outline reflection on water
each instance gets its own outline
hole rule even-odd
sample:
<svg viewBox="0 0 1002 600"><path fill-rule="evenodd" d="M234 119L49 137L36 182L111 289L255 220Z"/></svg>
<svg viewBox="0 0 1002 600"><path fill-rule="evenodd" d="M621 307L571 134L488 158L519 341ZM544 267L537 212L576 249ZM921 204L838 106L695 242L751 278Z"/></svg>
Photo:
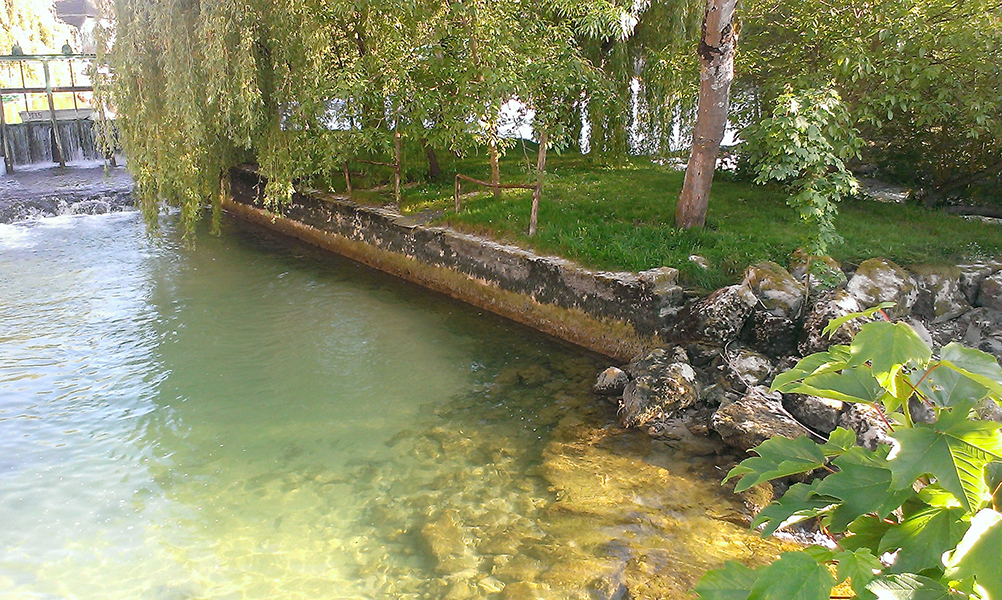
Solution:
<svg viewBox="0 0 1002 600"><path fill-rule="evenodd" d="M676 457L668 448L611 425L613 413L587 392L599 361L525 330L364 269L229 226L221 237L200 236L196 251L179 244L168 223L166 238L151 242L136 214L60 217L0 229L0 598L88 599L591 598L629 587L634 597L682 596L701 571L723 560L776 552L774 547L732 524L740 507L722 493L712 476L713 460Z"/></svg>

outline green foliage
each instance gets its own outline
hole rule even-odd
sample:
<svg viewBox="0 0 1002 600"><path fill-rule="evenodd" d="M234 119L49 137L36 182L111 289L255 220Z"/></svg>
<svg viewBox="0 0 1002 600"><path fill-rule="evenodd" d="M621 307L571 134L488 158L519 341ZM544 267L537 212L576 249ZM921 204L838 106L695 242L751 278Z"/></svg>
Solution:
<svg viewBox="0 0 1002 600"><path fill-rule="evenodd" d="M230 167L241 162L256 162L267 179L266 195L275 203L289 199L297 183L339 180L346 162L356 170L366 161L395 163L395 144L464 154L483 144L511 146L512 142L498 138L502 105L515 98L536 113L535 127L545 129L552 144L565 147L575 139L573 99L604 85L602 71L585 58L577 38L630 32L625 8L611 1L525 3L517 0L454 2L443 0L330 0L193 0L108 0L116 25L105 37L115 39L109 58L113 73L105 100L118 112L123 140L140 201L152 224L162 203L181 207L189 233L205 204L218 198L220 182Z"/></svg>
<svg viewBox="0 0 1002 600"><path fill-rule="evenodd" d="M907 324L878 321L864 324L849 346L834 346L829 351L808 356L773 382L773 390L810 394L873 405L891 425L895 447L881 446L875 451L851 446L852 433L838 428L826 444L809 448L807 438L769 440L753 450L758 456L745 460L728 474L726 481L737 477L736 490L781 477L827 471L827 475L810 483L798 483L756 516L752 527L763 526L763 536L804 519L818 519L825 532L832 535L836 550L818 547L787 553L770 565L754 570L727 565L723 570L709 572L694 590L704 598L739 600L764 597L828 598L836 584L848 581L855 596L862 599L935 600L950 598L1002 600L1002 516L996 494L1002 478L1002 436L999 423L978 421L972 408L985 397L997 403L1002 399L1002 369L992 356L951 343L936 355ZM925 404L935 416L934 422L916 422L910 411L915 402ZM883 307L848 317L871 318ZM838 328L845 320L829 323L828 333Z"/></svg>
<svg viewBox="0 0 1002 600"><path fill-rule="evenodd" d="M5 0L0 8L0 53L9 54L13 45L18 43L25 54L37 54L56 53L62 44L71 39L71 27L56 19L51 3L28 0ZM3 70L15 73L17 69L9 69L9 65L3 64ZM15 81L11 75L10 87L14 87ZM15 85L20 86L19 77Z"/></svg>
<svg viewBox="0 0 1002 600"><path fill-rule="evenodd" d="M998 177L1002 155L1002 119L997 118L1002 104L1002 63L998 59L1002 41L1002 4L997 0L839 0L753 0L744 4L742 37L735 85L740 123L757 120L756 106L780 95L789 83L802 88L828 86L833 80L867 143L865 160L877 163L884 174L932 190L947 188L957 192L985 177Z"/></svg>
<svg viewBox="0 0 1002 600"><path fill-rule="evenodd" d="M453 187L450 175L458 171L481 178L490 177L483 151L458 160L446 154L442 158L443 179L404 190L401 205L405 212L443 211L442 224L569 258L593 268L638 271L670 264L680 269L685 285L713 289L739 281L746 266L768 259L784 265L796 249L805 226L775 187L719 179L714 183L706 228L700 231L678 231L671 225L674 203L665 204L665 197L677 198L684 173L636 157L623 166L609 167L590 155L567 152L548 159L545 199L540 206L540 228L534 239L523 236L528 224L531 192L506 191L499 201L488 192L465 195L461 213L451 212ZM964 256L1002 254L1002 233L997 226L932 212L916 206L852 200L840 206L840 229L847 242L831 250L835 260L855 264L873 256L883 256L901 264L959 261ZM524 152L518 145L502 159L503 182L525 183L532 168L525 157L535 152L531 145ZM693 253L706 257L711 267L705 270L687 259ZM390 193L369 195L372 203L390 202Z"/></svg>
<svg viewBox="0 0 1002 600"><path fill-rule="evenodd" d="M830 246L842 240L835 230L836 202L857 192L858 186L855 177L847 170L844 160L857 156L862 143L838 94L834 89L812 89L795 93L789 88L777 100L773 114L744 129L741 134L745 141L743 147L755 174L755 182L761 184L772 181L784 183L792 193L788 201L812 229L807 248L812 254L825 255Z"/></svg>

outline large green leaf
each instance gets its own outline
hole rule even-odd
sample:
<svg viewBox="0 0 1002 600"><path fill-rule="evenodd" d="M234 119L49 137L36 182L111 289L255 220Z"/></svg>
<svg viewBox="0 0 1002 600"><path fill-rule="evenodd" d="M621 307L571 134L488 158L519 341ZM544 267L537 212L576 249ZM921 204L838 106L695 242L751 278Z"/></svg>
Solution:
<svg viewBox="0 0 1002 600"><path fill-rule="evenodd" d="M848 346L834 346L826 352L816 353L803 358L791 369L780 374L775 377L771 386L771 391L791 392L790 386L809 376L840 370L844 367L849 357Z"/></svg>
<svg viewBox="0 0 1002 600"><path fill-rule="evenodd" d="M869 366L865 365L843 369L840 373L830 372L808 377L799 385L791 386L791 392L807 394L853 403L866 403L871 404L882 398L887 392L874 377Z"/></svg>
<svg viewBox="0 0 1002 600"><path fill-rule="evenodd" d="M828 476L815 488L818 494L838 498L841 502L830 515L830 527L837 531L843 531L848 524L864 514L873 513L882 518L898 507L905 498L912 493L911 490L890 490L892 474L885 459L887 450L885 445L881 451L873 452L859 447L853 448L834 461L839 471Z"/></svg>
<svg viewBox="0 0 1002 600"><path fill-rule="evenodd" d="M694 591L704 600L746 600L749 595L757 577L755 571L737 562L727 561L722 569L707 571L695 586Z"/></svg>
<svg viewBox="0 0 1002 600"><path fill-rule="evenodd" d="M1002 600L1002 514L990 509L983 509L972 519L970 528L953 553L946 558L946 577L957 580L973 576L978 584L987 592L987 600Z"/></svg>
<svg viewBox="0 0 1002 600"><path fill-rule="evenodd" d="M860 317L867 318L871 318L879 311L895 306L895 302L881 302L880 304L864 311L849 313L837 318L831 319L822 332L825 335L831 336L840 326L849 321Z"/></svg>
<svg viewBox="0 0 1002 600"><path fill-rule="evenodd" d="M954 548L962 538L969 525L964 519L966 513L962 508L930 507L911 516L907 519L891 528L882 539L879 548L880 553L898 551L889 572L894 573L916 573L931 568L942 567L942 554Z"/></svg>
<svg viewBox="0 0 1002 600"><path fill-rule="evenodd" d="M965 374L952 368L945 366L939 362L934 362L928 372L918 371L911 374L912 382L925 397L941 408L947 408L971 400L981 400L990 393L988 388Z"/></svg>
<svg viewBox="0 0 1002 600"><path fill-rule="evenodd" d="M837 499L818 495L816 490L821 481L816 479L812 484L798 483L790 487L784 495L760 511L755 517L751 524L752 529L765 524L761 535L766 536L770 535L780 528L789 525L817 516L829 507L837 503Z"/></svg>
<svg viewBox="0 0 1002 600"><path fill-rule="evenodd" d="M1002 437L998 433L999 424L968 419L964 405L949 411L943 411L938 422L933 425L920 424L910 429L900 429L890 434L901 444L898 453L888 464L893 474L892 486L897 489L909 488L917 478L926 474L934 476L940 486L954 495L968 512L974 512L982 503L988 490L984 478L984 468L990 461L1002 459Z"/></svg>
<svg viewBox="0 0 1002 600"><path fill-rule="evenodd" d="M978 350L966 347L954 342L942 348L940 355L941 361L944 366L962 373L968 377L989 388L993 397L1002 399L1002 368L993 356Z"/></svg>
<svg viewBox="0 0 1002 600"><path fill-rule="evenodd" d="M986 483L993 496L993 505L997 507L1002 506L1002 462L992 462L987 466L985 471L986 475Z"/></svg>
<svg viewBox="0 0 1002 600"><path fill-rule="evenodd" d="M837 563L837 578L839 582L850 579L852 588L862 600L873 597L872 592L867 591L866 586L876 577L876 573L884 567L869 549L864 548L854 551L848 551L844 550L835 554L834 559Z"/></svg>
<svg viewBox="0 0 1002 600"><path fill-rule="evenodd" d="M767 566L758 570L758 578L751 590L747 600L828 600L835 581L827 567L802 552L785 552L778 560Z"/></svg>
<svg viewBox="0 0 1002 600"><path fill-rule="evenodd" d="M838 456L856 447L857 436L854 432L842 427L837 427L829 436L828 442L820 446L823 453L826 457Z"/></svg>
<svg viewBox="0 0 1002 600"><path fill-rule="evenodd" d="M778 436L767 440L753 449L760 456L748 458L732 469L724 479L724 483L735 477L741 477L735 487L735 492L741 492L761 483L778 478L812 471L822 467L825 462L825 456L820 446L803 435L793 440Z"/></svg>
<svg viewBox="0 0 1002 600"><path fill-rule="evenodd" d="M918 335L910 325L900 322L874 322L864 325L854 339L850 347L850 358L847 366L854 367L870 363L873 376L882 386L893 394L897 395L895 376L906 365L923 366L931 359L932 353L931 349Z"/></svg>
<svg viewBox="0 0 1002 600"><path fill-rule="evenodd" d="M848 535L839 542L840 547L846 550L853 550L865 548L877 555L878 548L883 536L893 526L893 522L870 515L864 515L851 523L847 528Z"/></svg>
<svg viewBox="0 0 1002 600"><path fill-rule="evenodd" d="M960 503L953 494L945 490L937 484L932 484L922 488L916 495L917 499L928 506L944 508L961 507Z"/></svg>
<svg viewBox="0 0 1002 600"><path fill-rule="evenodd" d="M926 577L910 574L893 574L878 577L868 585L867 589L876 595L879 600L948 600L951 595L950 589L935 580Z"/></svg>

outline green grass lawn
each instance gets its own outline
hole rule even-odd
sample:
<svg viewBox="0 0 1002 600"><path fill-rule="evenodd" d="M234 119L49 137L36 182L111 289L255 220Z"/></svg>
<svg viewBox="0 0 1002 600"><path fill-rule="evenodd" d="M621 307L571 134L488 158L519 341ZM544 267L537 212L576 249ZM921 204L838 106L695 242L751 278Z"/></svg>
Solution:
<svg viewBox="0 0 1002 600"><path fill-rule="evenodd" d="M537 237L527 238L531 190L506 190L498 201L489 190L464 183L463 204L460 214L453 212L453 177L456 171L487 180L489 169L483 156L444 164L441 181L406 188L400 205L405 214L429 210L444 211L438 222L546 253L567 257L591 268L637 271L666 265L678 268L687 287L710 289L737 281L747 265L769 259L786 266L793 251L803 245L805 229L780 188L733 181L725 174L718 174L712 190L705 230L680 231L673 227L675 205L684 176L681 172L639 158L617 167L602 166L582 155L551 156L540 211ZM971 221L910 205L894 205L862 200L842 202L837 227L846 242L831 249L833 257L849 266L878 255L902 264L955 261L965 258L1002 255L1002 227ZM503 182L532 182L533 176L520 146L502 161ZM361 192L355 195L364 202L388 202L393 192L371 193ZM692 253L705 257L712 267L706 271L687 259ZM528 157L534 164L534 152L529 148Z"/></svg>

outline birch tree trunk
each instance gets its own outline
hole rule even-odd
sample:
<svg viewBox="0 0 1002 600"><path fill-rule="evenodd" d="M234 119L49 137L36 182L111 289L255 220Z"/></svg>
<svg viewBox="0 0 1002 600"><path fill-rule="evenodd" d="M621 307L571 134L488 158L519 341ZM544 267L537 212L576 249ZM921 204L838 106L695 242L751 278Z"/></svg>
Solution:
<svg viewBox="0 0 1002 600"><path fill-rule="evenodd" d="M528 234L530 238L535 235L537 230L538 214L545 174L546 157L548 138L546 131L542 131L539 135L539 148L537 158L537 183L533 192L533 196L531 208L529 230Z"/></svg>
<svg viewBox="0 0 1002 600"><path fill-rule="evenodd" d="M493 193L495 198L500 199L502 195L501 188L497 187L500 183L499 152L495 142L491 142L489 149L489 154L491 173L491 182L493 185Z"/></svg>
<svg viewBox="0 0 1002 600"><path fill-rule="evenodd" d="M705 222L708 200L714 173L716 161L727 121L730 85L733 79L733 64L738 35L734 25L734 14L737 0L708 0L703 23L703 34L698 50L700 65L700 89L696 120L694 125L692 149L675 214L676 226L683 228L702 227Z"/></svg>

